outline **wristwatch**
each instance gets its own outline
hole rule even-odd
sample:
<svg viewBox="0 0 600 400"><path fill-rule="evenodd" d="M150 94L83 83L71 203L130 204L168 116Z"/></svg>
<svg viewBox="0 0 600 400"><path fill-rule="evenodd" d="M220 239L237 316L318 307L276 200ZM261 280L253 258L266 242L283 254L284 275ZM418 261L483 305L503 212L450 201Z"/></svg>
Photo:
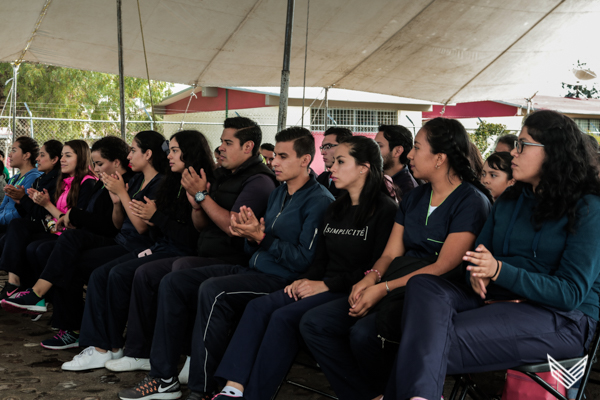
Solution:
<svg viewBox="0 0 600 400"><path fill-rule="evenodd" d="M194 198L197 204L201 203L204 200L208 194L208 191L204 190L205 191L200 191L195 194Z"/></svg>

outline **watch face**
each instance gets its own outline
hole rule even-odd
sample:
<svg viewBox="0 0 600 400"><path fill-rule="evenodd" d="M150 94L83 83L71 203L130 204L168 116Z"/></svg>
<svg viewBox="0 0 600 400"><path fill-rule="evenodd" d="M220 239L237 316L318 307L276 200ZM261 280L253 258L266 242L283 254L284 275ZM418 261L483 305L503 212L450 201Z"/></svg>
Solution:
<svg viewBox="0 0 600 400"><path fill-rule="evenodd" d="M195 195L195 201L198 203L202 202L205 198L205 192L197 192Z"/></svg>

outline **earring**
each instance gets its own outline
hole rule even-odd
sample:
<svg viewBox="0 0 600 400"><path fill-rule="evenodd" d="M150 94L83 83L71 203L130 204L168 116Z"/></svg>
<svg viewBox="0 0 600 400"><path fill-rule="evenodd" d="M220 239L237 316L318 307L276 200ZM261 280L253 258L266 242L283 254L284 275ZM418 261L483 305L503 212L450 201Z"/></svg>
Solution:
<svg viewBox="0 0 600 400"><path fill-rule="evenodd" d="M360 173L361 174L364 172L361 170Z"/></svg>
<svg viewBox="0 0 600 400"><path fill-rule="evenodd" d="M439 169L440 165L436 164L435 168L438 169Z"/></svg>

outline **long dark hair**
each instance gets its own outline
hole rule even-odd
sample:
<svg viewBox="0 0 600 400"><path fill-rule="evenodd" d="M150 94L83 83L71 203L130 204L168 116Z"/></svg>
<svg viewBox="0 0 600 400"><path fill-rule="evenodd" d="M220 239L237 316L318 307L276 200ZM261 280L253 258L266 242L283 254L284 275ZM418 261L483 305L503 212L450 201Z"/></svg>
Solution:
<svg viewBox="0 0 600 400"><path fill-rule="evenodd" d="M354 218L354 226L359 227L364 226L368 219L375 211L381 191L391 197L384 180L383 167L383 161L379 147L375 141L367 137L361 136L353 136L341 138L339 144L343 144L348 145L350 157L353 157L357 165L365 165L369 164L369 169L366 176L365 182L359 197L359 203ZM335 219L342 219L352 205L348 192L344 192L330 207L331 216Z"/></svg>
<svg viewBox="0 0 600 400"><path fill-rule="evenodd" d="M63 147L67 146L71 147L77 158L77 161L73 180L67 196L67 205L69 209L75 207L77 203L82 180L87 175L95 177L92 167L91 154L89 146L84 140L72 140L66 142ZM62 174L57 182L57 186L55 194L55 203L64 191L64 187L63 180L70 177L68 174Z"/></svg>
<svg viewBox="0 0 600 400"><path fill-rule="evenodd" d="M536 187L534 192L537 202L533 214L533 222L538 230L545 220L555 220L567 215L568 221L566 228L568 232L574 233L577 220L577 203L586 194L600 195L600 180L597 160L575 122L570 118L557 112L548 110L542 110L530 114L523 123L531 137L536 141L544 145L545 158L541 168L540 182ZM507 191L510 197L515 198L519 196L525 186L530 186L522 182L517 182L511 191Z"/></svg>
<svg viewBox="0 0 600 400"><path fill-rule="evenodd" d="M427 134L426 136L433 154L437 154L441 153L446 154L450 167L458 176L464 182L469 182L479 190L493 203L493 199L489 191L479 180L477 173L473 168L471 161L471 149L468 135L464 127L460 122L456 120L439 117L428 121L423 126Z"/></svg>
<svg viewBox="0 0 600 400"><path fill-rule="evenodd" d="M164 174L169 166L167 157L162 147L165 140L163 135L155 131L142 131L137 133L133 140L140 148L144 154L147 150L152 150L152 155L149 161L153 168L159 173Z"/></svg>
<svg viewBox="0 0 600 400"><path fill-rule="evenodd" d="M205 136L201 132L194 130L186 130L178 132L171 136L170 140L175 139L179 146L181 153L181 159L184 163L186 168L192 167L200 175L200 169L204 169L208 182L214 182L214 163L212 157L212 151ZM174 172L168 168L164 179L158 190L156 198L157 208L172 218L179 220L183 220L189 218L186 214L191 214L191 206L181 185L181 180L182 174Z"/></svg>

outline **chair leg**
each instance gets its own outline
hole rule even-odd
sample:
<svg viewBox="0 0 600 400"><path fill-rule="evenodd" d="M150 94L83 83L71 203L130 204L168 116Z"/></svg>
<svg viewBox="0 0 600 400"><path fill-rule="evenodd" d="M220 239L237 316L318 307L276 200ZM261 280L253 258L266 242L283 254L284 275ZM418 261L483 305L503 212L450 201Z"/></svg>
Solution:
<svg viewBox="0 0 600 400"><path fill-rule="evenodd" d="M458 394L462 387L462 376L454 376L455 382L450 396L448 400L455 400Z"/></svg>
<svg viewBox="0 0 600 400"><path fill-rule="evenodd" d="M592 365L596 362L597 358L598 350L600 343L597 339L593 342L595 343L588 356L588 363L586 366L584 374L581 379L580 387L577 395L576 400L582 400L584 395L585 388L589 380L589 377L592 369ZM600 335L599 329L597 327L595 335L595 340L597 337L597 335Z"/></svg>

